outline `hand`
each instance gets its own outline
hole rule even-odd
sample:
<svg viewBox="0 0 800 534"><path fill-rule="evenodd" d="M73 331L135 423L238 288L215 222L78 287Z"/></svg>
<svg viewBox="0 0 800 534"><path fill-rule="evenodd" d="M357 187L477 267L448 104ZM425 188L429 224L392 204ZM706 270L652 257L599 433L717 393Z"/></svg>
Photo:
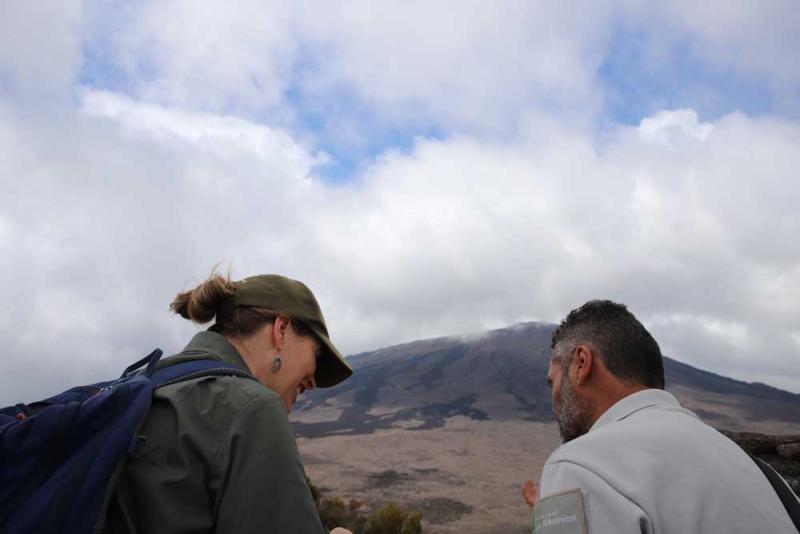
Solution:
<svg viewBox="0 0 800 534"><path fill-rule="evenodd" d="M352 532L348 530L341 527L337 527L330 531L330 534L352 534Z"/></svg>
<svg viewBox="0 0 800 534"><path fill-rule="evenodd" d="M538 485L531 480L527 480L521 485L520 489L523 497L525 501L530 507L534 507L537 501L539 489Z"/></svg>

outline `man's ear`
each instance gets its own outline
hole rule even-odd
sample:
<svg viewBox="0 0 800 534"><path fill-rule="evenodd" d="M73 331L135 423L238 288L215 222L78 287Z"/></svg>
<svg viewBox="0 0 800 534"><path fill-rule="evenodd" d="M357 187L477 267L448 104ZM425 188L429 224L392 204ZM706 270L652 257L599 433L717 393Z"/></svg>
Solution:
<svg viewBox="0 0 800 534"><path fill-rule="evenodd" d="M590 378L593 370L595 354L594 350L590 347L585 345L579 345L575 351L573 358L573 365L576 384L579 386L583 386Z"/></svg>

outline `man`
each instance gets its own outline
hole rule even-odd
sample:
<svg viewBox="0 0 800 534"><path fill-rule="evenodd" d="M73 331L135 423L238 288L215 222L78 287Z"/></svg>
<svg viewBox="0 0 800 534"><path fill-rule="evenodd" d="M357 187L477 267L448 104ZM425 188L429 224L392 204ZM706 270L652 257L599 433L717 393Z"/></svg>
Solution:
<svg viewBox="0 0 800 534"><path fill-rule="evenodd" d="M564 444L554 451L544 466L539 486L528 480L522 487L523 496L534 509L534 529L536 533L702 533L725 532L737 533L796 532L790 518L772 486L754 462L737 445L684 408L664 388L663 360L657 342L625 306L608 301L591 301L571 312L552 335L548 382L552 390L553 408Z"/></svg>

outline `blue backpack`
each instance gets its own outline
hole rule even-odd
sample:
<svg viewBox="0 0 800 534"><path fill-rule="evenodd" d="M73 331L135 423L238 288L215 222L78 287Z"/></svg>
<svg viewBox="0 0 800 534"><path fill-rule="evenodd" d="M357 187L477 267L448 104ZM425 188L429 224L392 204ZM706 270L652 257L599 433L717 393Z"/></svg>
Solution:
<svg viewBox="0 0 800 534"><path fill-rule="evenodd" d="M20 404L0 409L0 530L3 534L32 533L64 533L75 534L99 532L103 527L105 512L128 453L135 451L139 441L137 433L149 409L153 391L158 387L194 378L212 375L234 375L255 379L245 371L216 360L204 359L186 361L155 369L163 351L156 349L151 354L128 367L119 379L70 389L54 397L28 405ZM137 372L145 364L145 370Z"/></svg>

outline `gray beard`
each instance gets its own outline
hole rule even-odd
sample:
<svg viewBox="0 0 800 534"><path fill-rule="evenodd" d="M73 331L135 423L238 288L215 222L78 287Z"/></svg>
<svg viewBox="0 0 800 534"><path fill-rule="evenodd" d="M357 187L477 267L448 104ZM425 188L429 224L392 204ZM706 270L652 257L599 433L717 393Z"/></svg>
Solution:
<svg viewBox="0 0 800 534"><path fill-rule="evenodd" d="M562 377L562 382L559 397L559 409L556 415L562 440L562 443L566 443L587 433L592 426L591 413L589 406L585 399L579 398L575 393L565 373Z"/></svg>

